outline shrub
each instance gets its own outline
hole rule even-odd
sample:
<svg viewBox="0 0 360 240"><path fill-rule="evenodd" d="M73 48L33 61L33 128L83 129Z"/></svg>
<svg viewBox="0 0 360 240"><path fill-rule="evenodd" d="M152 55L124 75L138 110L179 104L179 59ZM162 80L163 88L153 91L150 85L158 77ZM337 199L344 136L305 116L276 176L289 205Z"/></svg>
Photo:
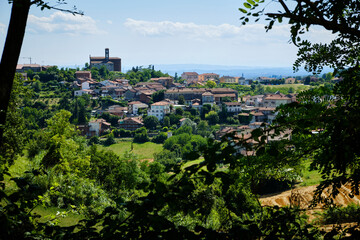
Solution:
<svg viewBox="0 0 360 240"><path fill-rule="evenodd" d="M163 132L162 132L156 136L152 139L152 142L157 143L164 143L167 138L167 133Z"/></svg>

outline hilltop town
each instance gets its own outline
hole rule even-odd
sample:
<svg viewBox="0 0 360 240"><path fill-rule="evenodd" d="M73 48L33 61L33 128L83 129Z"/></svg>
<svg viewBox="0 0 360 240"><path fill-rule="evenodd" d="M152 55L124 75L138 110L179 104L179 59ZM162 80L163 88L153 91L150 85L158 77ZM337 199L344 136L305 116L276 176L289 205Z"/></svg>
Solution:
<svg viewBox="0 0 360 240"><path fill-rule="evenodd" d="M90 57L84 69L71 70L70 77L64 80L55 74L56 79L45 79L46 72L59 71L55 66L41 66L37 64L28 64L18 65L17 70L27 79L29 74L30 81L26 82L31 85L50 83L63 89L69 93L66 97L87 99L87 102L92 101L92 105L84 106L87 112L81 120L74 121L81 133L88 138L113 136L118 137L135 137L136 132L142 132L146 135L140 142L148 141L161 133L166 132L166 137L156 141L163 143L165 139L171 137L173 132L185 124L189 125L202 123L209 127L207 136L220 140L226 133L234 133L240 135L249 135L253 129L269 126L274 120L277 113L276 108L284 104L295 102L298 92L311 86L321 83L332 84L341 80L325 74L322 78L315 76L309 76L301 78L288 77L280 79L265 77L258 77L254 79L247 79L243 77L224 76L214 73L183 72L180 77L174 77L154 70L154 66L133 68L128 74L121 73L121 58L109 56L109 49L105 49L105 57ZM287 86L285 90L280 86ZM73 112L74 116L79 113ZM272 89L273 86L280 87Z"/></svg>

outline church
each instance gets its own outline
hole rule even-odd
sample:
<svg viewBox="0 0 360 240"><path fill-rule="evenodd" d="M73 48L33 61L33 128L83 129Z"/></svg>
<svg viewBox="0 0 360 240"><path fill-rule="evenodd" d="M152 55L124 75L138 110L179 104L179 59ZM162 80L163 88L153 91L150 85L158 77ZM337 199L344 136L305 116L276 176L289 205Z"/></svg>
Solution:
<svg viewBox="0 0 360 240"><path fill-rule="evenodd" d="M92 68L94 67L99 69L101 66L105 66L109 71L117 71L121 72L121 58L117 57L110 57L109 54L109 48L106 48L105 51L105 57L91 57L90 55L90 68Z"/></svg>

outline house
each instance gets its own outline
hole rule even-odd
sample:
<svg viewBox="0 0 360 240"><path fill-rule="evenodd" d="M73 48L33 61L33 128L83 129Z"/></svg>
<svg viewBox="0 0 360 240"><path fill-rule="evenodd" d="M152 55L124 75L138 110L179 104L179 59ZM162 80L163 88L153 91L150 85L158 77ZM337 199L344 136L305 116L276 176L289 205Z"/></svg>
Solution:
<svg viewBox="0 0 360 240"><path fill-rule="evenodd" d="M201 82L206 82L210 80L215 80L219 79L219 75L214 73L206 73L198 75L198 81Z"/></svg>
<svg viewBox="0 0 360 240"><path fill-rule="evenodd" d="M126 118L118 120L119 128L124 128L122 129L133 131L144 126L142 119L134 117L128 117Z"/></svg>
<svg viewBox="0 0 360 240"><path fill-rule="evenodd" d="M227 98L231 100L232 101L238 101L238 91L235 90L230 88L215 88L207 90L210 91L214 96L215 101L217 104L221 103L223 98Z"/></svg>
<svg viewBox="0 0 360 240"><path fill-rule="evenodd" d="M206 92L206 89L202 88L199 89L195 88L184 88L180 89L171 89L167 90L164 94L164 98L176 101L178 101L180 96L182 95L184 97L186 105L187 104L191 104L191 101L195 99L202 99L202 94Z"/></svg>
<svg viewBox="0 0 360 240"><path fill-rule="evenodd" d="M296 81L296 79L294 78L286 78L285 80L285 84L294 84Z"/></svg>
<svg viewBox="0 0 360 240"><path fill-rule="evenodd" d="M91 76L91 71L76 71L75 74L76 79L91 79L92 75Z"/></svg>
<svg viewBox="0 0 360 240"><path fill-rule="evenodd" d="M252 111L251 113L250 111L250 115L252 116L251 122L253 123L254 122L265 122L267 119L266 115L265 115L261 112Z"/></svg>
<svg viewBox="0 0 360 240"><path fill-rule="evenodd" d="M128 107L122 107L119 105L111 105L113 106L109 106L108 110L106 111L110 114L121 117L125 116L128 111Z"/></svg>
<svg viewBox="0 0 360 240"><path fill-rule="evenodd" d="M265 127L263 126L268 124L264 122L253 122L249 124L249 127L252 129L260 128L264 128Z"/></svg>
<svg viewBox="0 0 360 240"><path fill-rule="evenodd" d="M84 94L92 95L96 95L94 91L90 89L82 89L80 90L74 91L74 96L82 96Z"/></svg>
<svg viewBox="0 0 360 240"><path fill-rule="evenodd" d="M107 130L110 129L111 124L107 122L103 119L97 119L93 121L91 121L87 124L89 125L79 125L78 128L81 132L83 136L84 135L88 137L99 136Z"/></svg>
<svg viewBox="0 0 360 240"><path fill-rule="evenodd" d="M269 123L273 123L272 122L275 118L277 113L275 111L276 108L272 107L260 107L259 106L258 111L263 113L266 117L266 121Z"/></svg>
<svg viewBox="0 0 360 240"><path fill-rule="evenodd" d="M162 89L166 89L163 85L157 82L141 82L137 83L134 87L135 88L155 89L153 90L157 89L162 90Z"/></svg>
<svg viewBox="0 0 360 240"><path fill-rule="evenodd" d="M146 103L146 104L150 103L150 102L152 99L152 94L156 92L157 91L151 90L144 90L146 91L141 91L139 97L140 102Z"/></svg>
<svg viewBox="0 0 360 240"><path fill-rule="evenodd" d="M157 83L158 83L167 88L170 88L172 85L174 81L172 77L162 77L158 78L152 78L149 80Z"/></svg>
<svg viewBox="0 0 360 240"><path fill-rule="evenodd" d="M253 96L246 96L243 98L245 103L245 105L250 106L261 106L263 101L264 95L255 95Z"/></svg>
<svg viewBox="0 0 360 240"><path fill-rule="evenodd" d="M190 107L195 109L199 111L201 111L202 108L201 101L200 99L195 99L191 101L190 106Z"/></svg>
<svg viewBox="0 0 360 240"><path fill-rule="evenodd" d="M136 90L132 89L128 89L127 91L126 89L124 96L125 100L130 101L134 99L136 95Z"/></svg>
<svg viewBox="0 0 360 240"><path fill-rule="evenodd" d="M253 81L252 79L239 78L238 82L240 86L241 85L251 85Z"/></svg>
<svg viewBox="0 0 360 240"><path fill-rule="evenodd" d="M239 78L238 77L224 76L220 78L220 83L233 84L238 84L239 80Z"/></svg>
<svg viewBox="0 0 360 240"><path fill-rule="evenodd" d="M237 132L237 128L233 127L222 127L220 130L216 131L215 135L215 139L217 140L221 140L226 134L235 133Z"/></svg>
<svg viewBox="0 0 360 240"><path fill-rule="evenodd" d="M183 72L181 76L181 79L183 79L187 81L188 82L197 82L198 80L198 73L194 72Z"/></svg>
<svg viewBox="0 0 360 240"><path fill-rule="evenodd" d="M275 108L281 105L291 103L292 101L292 99L284 95L280 94L268 94L263 97L262 106L267 107L275 107Z"/></svg>
<svg viewBox="0 0 360 240"><path fill-rule="evenodd" d="M139 101L132 101L134 102L130 102L128 103L129 113L132 114L137 115L139 114L139 110L142 109L147 109L148 107L148 105Z"/></svg>
<svg viewBox="0 0 360 240"><path fill-rule="evenodd" d="M215 101L214 96L215 95L210 92L206 92L202 94L202 105L207 104L213 105Z"/></svg>
<svg viewBox="0 0 360 240"><path fill-rule="evenodd" d="M28 70L32 70L34 72L40 72L42 69L40 65L38 64L17 64L16 68L16 72L22 73L28 71Z"/></svg>
<svg viewBox="0 0 360 240"><path fill-rule="evenodd" d="M234 113L238 114L239 113L243 110L242 109L241 103L237 102L226 102L224 103L226 108L226 109L228 113Z"/></svg>
<svg viewBox="0 0 360 240"><path fill-rule="evenodd" d="M161 101L153 104L151 104L151 108L148 112L148 116L153 116L157 117L160 121L162 121L165 115L170 113L170 103L167 101Z"/></svg>
<svg viewBox="0 0 360 240"><path fill-rule="evenodd" d="M121 72L121 58L115 57L109 57L109 48L106 48L105 51L105 57L91 57L90 55L90 69L94 67L99 69L103 66L104 66L110 71L117 71Z"/></svg>

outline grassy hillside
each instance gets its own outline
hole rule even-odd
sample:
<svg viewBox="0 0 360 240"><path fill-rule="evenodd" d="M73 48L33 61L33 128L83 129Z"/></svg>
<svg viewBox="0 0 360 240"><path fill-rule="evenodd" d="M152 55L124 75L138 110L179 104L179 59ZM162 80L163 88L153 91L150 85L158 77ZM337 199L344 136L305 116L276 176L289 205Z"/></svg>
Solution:
<svg viewBox="0 0 360 240"><path fill-rule="evenodd" d="M100 146L98 147L101 149L105 149L114 151L114 152L120 156L124 155L125 152L132 152L132 153L136 154L140 160L145 159L153 159L154 152L155 153L159 153L162 149L162 144L158 144L150 142L142 143L143 144L133 143L133 147L132 151L131 150L131 146L132 142L130 141L119 141L119 142L108 147Z"/></svg>

